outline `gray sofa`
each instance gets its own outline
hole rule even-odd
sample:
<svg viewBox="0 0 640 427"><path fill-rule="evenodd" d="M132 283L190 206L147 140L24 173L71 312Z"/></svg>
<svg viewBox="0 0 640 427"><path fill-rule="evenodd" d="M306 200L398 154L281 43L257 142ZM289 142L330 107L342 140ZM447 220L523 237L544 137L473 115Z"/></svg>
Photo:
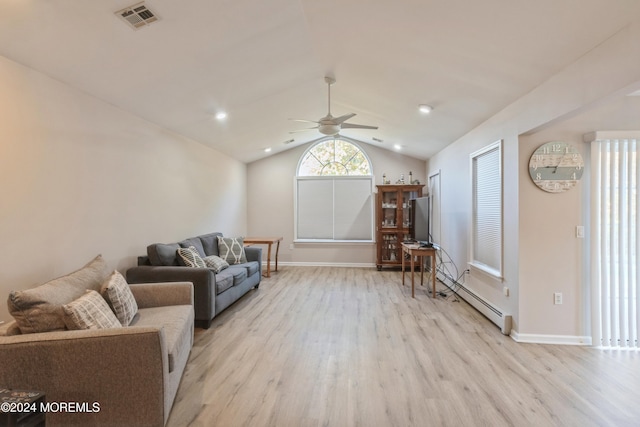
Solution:
<svg viewBox="0 0 640 427"><path fill-rule="evenodd" d="M240 298L252 288L258 288L262 275L262 249L255 247L246 247L245 251L247 262L233 265L217 273L211 268L200 268L186 267L176 252L180 248L195 247L201 256L219 255L218 242L218 236L222 237L222 233L215 232L186 239L180 242L167 244L158 243L147 246L147 255L138 258L138 266L127 270L126 277L129 283L169 282L184 281L193 282L194 289L195 326L207 329L215 316Z"/></svg>
<svg viewBox="0 0 640 427"><path fill-rule="evenodd" d="M27 316L44 316L41 332L24 333L16 320L0 327L0 384L8 389L44 391L48 402L79 402L93 408L94 402L99 404L99 411L72 412L68 411L51 412L46 415L47 426L85 425L89 426L164 426L168 418L193 344L194 333L193 312L193 288L191 283L153 284L141 284L129 286L138 306L138 312L129 326L105 329L67 330L59 328L47 331L45 327L56 328L46 319L62 312L61 299L69 295L71 286L77 286L77 296L85 293L87 289L97 290L108 275L104 261L99 257L81 269L68 275L22 293L21 300L30 299L31 311ZM14 311L14 317L21 318L24 325L33 325L36 320L25 321L24 314Z"/></svg>

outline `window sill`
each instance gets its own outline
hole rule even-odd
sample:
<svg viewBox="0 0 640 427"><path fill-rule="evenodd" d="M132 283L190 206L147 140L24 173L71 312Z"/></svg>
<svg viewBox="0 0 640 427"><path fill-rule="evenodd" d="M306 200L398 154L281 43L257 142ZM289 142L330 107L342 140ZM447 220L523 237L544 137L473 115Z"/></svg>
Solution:
<svg viewBox="0 0 640 427"><path fill-rule="evenodd" d="M376 243L372 240L340 240L318 239L295 239L292 243L299 244L329 244L362 245L368 245Z"/></svg>
<svg viewBox="0 0 640 427"><path fill-rule="evenodd" d="M473 271L476 271L492 279L501 282L505 281L502 275L501 271L500 271L481 263L472 261L468 263Z"/></svg>

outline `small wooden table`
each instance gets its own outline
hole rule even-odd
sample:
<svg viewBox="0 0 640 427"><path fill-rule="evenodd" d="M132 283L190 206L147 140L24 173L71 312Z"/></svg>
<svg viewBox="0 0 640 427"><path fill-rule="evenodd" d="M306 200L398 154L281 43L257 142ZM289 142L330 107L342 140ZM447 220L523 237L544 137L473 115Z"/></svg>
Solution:
<svg viewBox="0 0 640 427"><path fill-rule="evenodd" d="M271 250L272 244L276 243L275 262L275 268L274 272L278 270L278 256L280 241L282 241L284 237L247 237L243 239L246 246L250 246L256 244L264 244L268 245L267 258L267 271L265 277L270 277L271 255Z"/></svg>
<svg viewBox="0 0 640 427"><path fill-rule="evenodd" d="M408 254L410 258L412 295L415 299L414 276L415 258L420 259L421 281L421 285L423 285L424 259L425 256L431 257L432 295L434 299L436 296L436 249L432 247L422 247L418 244L414 244L402 243L402 281L403 287L405 280L405 258L404 254Z"/></svg>

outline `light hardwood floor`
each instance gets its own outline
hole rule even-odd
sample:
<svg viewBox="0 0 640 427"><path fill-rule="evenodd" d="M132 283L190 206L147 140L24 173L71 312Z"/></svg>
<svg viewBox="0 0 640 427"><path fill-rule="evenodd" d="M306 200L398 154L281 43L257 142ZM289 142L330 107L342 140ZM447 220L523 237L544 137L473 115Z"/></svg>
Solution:
<svg viewBox="0 0 640 427"><path fill-rule="evenodd" d="M640 426L640 352L606 351L586 347L519 344L500 333L499 329L462 301L429 298L427 287L417 287L415 300L410 297L410 286L401 287L401 272L371 269L285 266L215 319L209 330L197 329L194 346L167 426L173 427L192 426L595 426Z"/></svg>

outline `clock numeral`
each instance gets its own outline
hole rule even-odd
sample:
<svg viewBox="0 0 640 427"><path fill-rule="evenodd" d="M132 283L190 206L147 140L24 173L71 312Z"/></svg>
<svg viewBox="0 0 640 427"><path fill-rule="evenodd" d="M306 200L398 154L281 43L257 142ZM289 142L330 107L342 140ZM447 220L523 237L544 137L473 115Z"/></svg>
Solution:
<svg viewBox="0 0 640 427"><path fill-rule="evenodd" d="M575 172L573 172L572 175L572 179L575 180L577 179L577 176Z"/></svg>
<svg viewBox="0 0 640 427"><path fill-rule="evenodd" d="M536 175L536 179L539 180L543 179L542 178L541 173L537 173Z"/></svg>
<svg viewBox="0 0 640 427"><path fill-rule="evenodd" d="M552 147L553 152L561 152L561 144L553 144L553 149Z"/></svg>

